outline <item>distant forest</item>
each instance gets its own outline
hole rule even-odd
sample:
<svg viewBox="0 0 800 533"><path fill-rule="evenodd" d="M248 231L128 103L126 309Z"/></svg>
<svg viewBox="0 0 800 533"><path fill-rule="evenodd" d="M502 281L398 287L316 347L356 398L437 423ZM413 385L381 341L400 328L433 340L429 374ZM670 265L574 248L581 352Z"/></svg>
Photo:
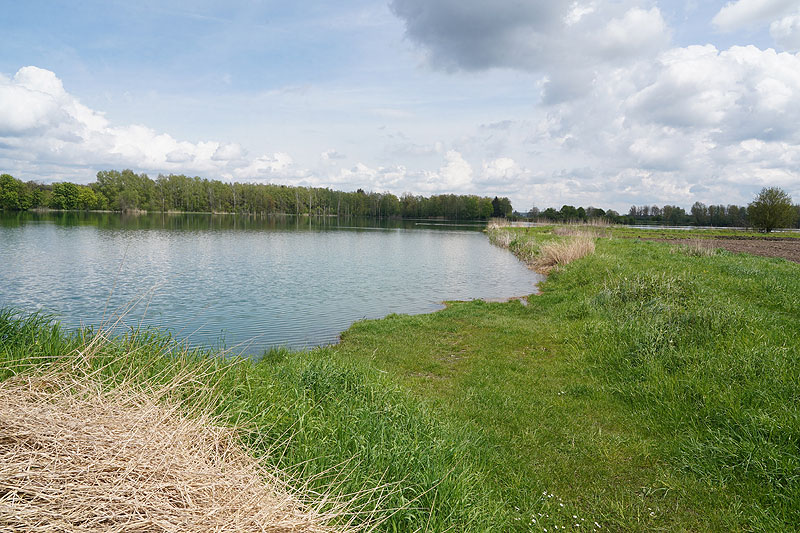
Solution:
<svg viewBox="0 0 800 533"><path fill-rule="evenodd" d="M159 176L155 179L129 170L108 170L97 173L96 181L87 185L64 182L49 184L19 180L8 174L0 174L0 210L52 209L169 212L194 212L260 214L295 214L321 216L353 216L419 218L440 218L456 220L484 219L498 217L565 222L603 218L618 224L649 224L750 227L747 206L694 204L688 213L684 208L673 205L632 206L627 214L601 208L564 205L558 210L552 207L542 210L534 207L527 212L514 212L508 198L448 194L427 196L407 194L398 197L390 193L366 192L360 189L354 192L345 192L322 188L250 183L231 183L172 174ZM800 227L800 206L794 206L798 213L795 225Z"/></svg>
<svg viewBox="0 0 800 533"><path fill-rule="evenodd" d="M549 208L542 211L534 207L526 213L517 213L517 216L534 220L544 220L557 222L576 221L604 218L614 223L632 225L641 224L715 226L720 227L748 227L752 225L749 220L747 206L727 205L706 205L700 202L696 202L687 213L684 208L673 205L665 205L661 207L655 205L631 206L627 214L621 214L613 210L607 210L591 207L586 208L567 205L562 206L560 210ZM800 227L800 205L795 205L795 227Z"/></svg>
<svg viewBox="0 0 800 533"><path fill-rule="evenodd" d="M130 170L98 172L96 181L87 185L66 182L43 184L32 181L23 182L7 174L0 175L0 208L7 210L24 210L38 208L73 210L96 210L166 212L195 212L261 214L298 214L320 216L350 216L457 219L462 220L512 216L512 207L508 198L494 198L448 194L427 197L408 194L398 197L390 193L366 192L360 189L354 192L344 192L323 188L247 183L229 183L180 175L160 175L154 180L143 174L137 174Z"/></svg>

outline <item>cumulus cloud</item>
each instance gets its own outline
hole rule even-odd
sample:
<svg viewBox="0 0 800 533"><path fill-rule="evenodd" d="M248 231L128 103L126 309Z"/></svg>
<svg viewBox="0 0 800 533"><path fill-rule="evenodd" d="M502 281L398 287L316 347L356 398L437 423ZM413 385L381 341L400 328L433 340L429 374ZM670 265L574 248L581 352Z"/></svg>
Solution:
<svg viewBox="0 0 800 533"><path fill-rule="evenodd" d="M605 56L611 59L618 58L633 57L650 54L664 47L668 42L670 32L658 8L654 7L648 10L635 7L629 10L619 17L613 18L599 30L596 40L598 48Z"/></svg>
<svg viewBox="0 0 800 533"><path fill-rule="evenodd" d="M50 71L30 66L21 68L12 79L0 75L0 135L7 137L16 137L40 133L46 130L51 130L61 138L75 138L80 135L88 128L103 128L107 126L107 122L103 116L90 110L69 96L64 89L61 81ZM72 121L77 128L65 127Z"/></svg>
<svg viewBox="0 0 800 533"><path fill-rule="evenodd" d="M796 51L800 50L800 13L797 14L789 15L773 22L770 26L770 34L777 44L786 51Z"/></svg>
<svg viewBox="0 0 800 533"><path fill-rule="evenodd" d="M325 161L331 161L345 159L347 158L347 156L338 152L337 150L333 149L328 149L320 154L321 159Z"/></svg>
<svg viewBox="0 0 800 533"><path fill-rule="evenodd" d="M440 189L461 191L465 190L471 185L473 172L471 165L463 158L462 154L454 150L448 150L445 155L446 164L439 169L438 178L435 183Z"/></svg>
<svg viewBox="0 0 800 533"><path fill-rule="evenodd" d="M0 163L12 160L58 177L61 168L130 168L302 185L421 194L461 193L510 195L516 209L579 204L626 210L631 203L676 203L688 207L695 201L745 204L762 185L778 185L800 198L800 112L800 55L748 46L720 50L711 45L669 48L665 43L669 32L656 8L620 2L601 20L597 18L607 4L599 1L541 8L558 27L583 28L585 42L594 42L590 56L598 61L589 68L581 67L583 59L570 59L567 66L541 58L546 81L531 85L531 93L542 90L546 106L533 106L522 116L497 115L449 136L431 129L438 116L419 129L376 136L372 144L346 156L329 147L341 142L332 138L306 152L307 160L276 148L264 155L250 156L237 144L214 141L186 142L142 125L114 125L101 113L86 107L65 90L55 73L27 66L12 77L0 77ZM793 15L786 15L773 25L773 35L788 39L796 33ZM419 6L422 20L446 8L458 11L456 3L429 3ZM455 54L446 56L452 68L468 68L467 59ZM529 71L534 62L508 63ZM444 54L447 50L430 45L429 54ZM551 29L531 23L544 35L552 35ZM484 4L462 4L480 12ZM502 65L493 59L480 68ZM649 51L641 57L635 51L643 47ZM394 3L415 6L410 0Z"/></svg>
<svg viewBox="0 0 800 533"><path fill-rule="evenodd" d="M219 145L211 157L212 161L236 161L242 159L245 155L244 151L240 145L236 143L225 143Z"/></svg>
<svg viewBox="0 0 800 533"><path fill-rule="evenodd" d="M482 70L493 68L510 68L537 71L558 66L587 66L602 61L617 61L647 53L666 44L669 39L669 30L657 7L643 9L640 2L629 0L614 1L606 0L576 1L571 3L542 0L497 0L493 2L448 0L433 2L426 0L393 0L390 7L404 21L408 38L424 48L432 65L445 69Z"/></svg>
<svg viewBox="0 0 800 533"><path fill-rule="evenodd" d="M507 0L500 0L490 3L479 0L445 0L433 2L426 0L393 0L390 5L395 14L405 21L407 34L410 39L428 48L432 63L444 68L475 70L504 66L534 68L543 64L549 44L548 40L553 24L564 18L569 9L563 2L535 1L520 2Z"/></svg>
<svg viewBox="0 0 800 533"><path fill-rule="evenodd" d="M296 166L294 160L288 153L282 152L278 152L271 155L264 155L252 160L249 164L235 169L233 175L238 179L242 179L249 180L253 179L267 181L279 178L285 182L292 183L300 181L308 176L309 171Z"/></svg>
<svg viewBox="0 0 800 533"><path fill-rule="evenodd" d="M675 203L687 207L698 200L708 203L746 203L761 186L774 185L786 188L792 195L800 195L800 108L796 103L800 94L800 55L746 46L720 50L711 45L667 49L649 60L598 69L590 93L539 108L528 117L478 126L473 133L453 143L453 148L460 153L484 158L472 161L474 189L510 195L516 208L526 209L533 205L589 204L623 210L633 203Z"/></svg>
<svg viewBox="0 0 800 533"><path fill-rule="evenodd" d="M498 193L504 193L510 188L518 188L520 184L530 181L530 171L519 166L511 157L500 157L495 159L483 162L480 174L476 180L481 186L491 188L498 191Z"/></svg>
<svg viewBox="0 0 800 533"><path fill-rule="evenodd" d="M147 171L193 173L200 173L213 176L234 175L241 179L296 176L303 174L304 170L292 168L292 159L286 154L259 157L246 164L244 152L239 144L213 141L189 142L177 140L165 133L160 133L144 125L113 126L103 114L87 107L66 91L61 80L53 72L32 66L22 67L12 78L0 76L0 158L11 161L48 161L60 168L84 166L97 168L108 167L129 167Z"/></svg>
<svg viewBox="0 0 800 533"><path fill-rule="evenodd" d="M571 3L546 0L497 0L493 2L451 0L432 2L425 0L393 0L390 7L405 23L407 38L421 47L432 67L448 70L486 70L496 68L516 69L546 75L542 95L543 103L554 104L581 97L590 92L597 81L598 71L631 63L642 57L651 57L670 44L671 31L658 8L650 2L638 0L579 0Z"/></svg>
<svg viewBox="0 0 800 533"><path fill-rule="evenodd" d="M765 23L775 19L789 12L797 9L797 0L737 0L728 3L712 18L712 24L721 31L728 32L752 25Z"/></svg>
<svg viewBox="0 0 800 533"><path fill-rule="evenodd" d="M556 152L560 157L548 164L552 180L573 180L574 186L587 197L592 197L598 184L602 184L607 199L649 197L656 200L691 204L703 190L703 201L742 202L755 188L770 184L797 187L800 176L800 132L795 128L800 118L800 108L796 104L800 89L800 55L758 49L754 46L736 47L721 51L710 45L670 49L660 54L655 61L644 61L622 68L608 70L598 81L592 94L584 98L554 106L541 120L532 141L541 153ZM571 159L580 170L557 168ZM590 176L584 172L587 167L594 171Z"/></svg>

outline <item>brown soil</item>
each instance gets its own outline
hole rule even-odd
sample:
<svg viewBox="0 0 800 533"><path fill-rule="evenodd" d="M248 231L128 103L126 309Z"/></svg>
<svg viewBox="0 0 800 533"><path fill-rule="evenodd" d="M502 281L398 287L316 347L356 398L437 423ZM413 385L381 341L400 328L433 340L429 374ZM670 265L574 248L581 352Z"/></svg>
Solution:
<svg viewBox="0 0 800 533"><path fill-rule="evenodd" d="M780 239L756 238L742 239L726 239L716 238L708 241L714 248L721 248L736 253L750 253L748 254L770 257L780 257L795 262L800 263L800 239L792 239L786 238ZM679 244L687 244L688 240L665 240L668 242Z"/></svg>

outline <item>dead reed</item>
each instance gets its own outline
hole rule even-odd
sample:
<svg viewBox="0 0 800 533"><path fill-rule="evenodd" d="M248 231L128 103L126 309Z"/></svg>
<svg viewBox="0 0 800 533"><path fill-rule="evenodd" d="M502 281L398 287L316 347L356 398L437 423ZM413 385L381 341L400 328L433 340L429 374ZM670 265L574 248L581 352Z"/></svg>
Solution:
<svg viewBox="0 0 800 533"><path fill-rule="evenodd" d="M554 269L591 254L595 253L595 239L586 235L580 235L565 240L553 241L544 243L539 246L538 252L533 259L533 266L535 270L543 273L547 273Z"/></svg>
<svg viewBox="0 0 800 533"><path fill-rule="evenodd" d="M342 531L329 525L342 516L341 507L318 495L316 501L298 495L274 472L269 471L239 446L235 430L218 424L208 413L188 417L176 402L169 402L169 385L159 394L125 385L110 389L89 378L55 373L37 376L19 376L0 383L0 530L43 532L60 531L177 532L226 531L237 532Z"/></svg>
<svg viewBox="0 0 800 533"><path fill-rule="evenodd" d="M578 236L576 237L586 236L594 238L606 237L610 237L610 223L605 219L592 219L586 222L571 223L559 225L553 228L553 234L561 236Z"/></svg>
<svg viewBox="0 0 800 533"><path fill-rule="evenodd" d="M682 253L686 255L697 257L708 257L716 255L719 253L719 248L715 247L713 241L705 239L692 239L683 244L673 246L670 251L673 253Z"/></svg>

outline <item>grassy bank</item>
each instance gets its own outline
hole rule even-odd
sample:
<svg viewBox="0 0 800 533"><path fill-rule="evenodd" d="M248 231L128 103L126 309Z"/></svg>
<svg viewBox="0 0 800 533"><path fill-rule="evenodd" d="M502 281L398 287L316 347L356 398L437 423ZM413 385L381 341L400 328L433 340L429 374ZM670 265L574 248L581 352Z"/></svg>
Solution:
<svg viewBox="0 0 800 533"><path fill-rule="evenodd" d="M760 239L764 238L777 240L788 239L800 239L800 231L792 229L786 230L778 230L767 233L759 232L752 229L724 228L716 228L712 229L687 226L679 229L675 228L645 227L633 227L622 225L616 225L602 224L594 226L590 224L555 224L549 225L545 224L531 229L538 234L551 233L555 230L565 232L573 230L578 231L592 231L606 237L654 239ZM515 231L521 229L515 227Z"/></svg>
<svg viewBox="0 0 800 533"><path fill-rule="evenodd" d="M399 317L357 324L346 333L340 350L351 359L370 358L374 364L438 406L437 411L488 440L477 460L505 501L512 521L530 523L532 517L543 527L574 525L573 516L617 530L792 530L800 520L800 411L797 400L800 395L800 267L787 261L719 252L709 255L664 243L598 238L595 253L554 271L528 306L516 304L458 303L435 315ZM561 238L544 229L515 229L510 248L535 258L542 244ZM564 507L550 503L560 496Z"/></svg>
<svg viewBox="0 0 800 533"><path fill-rule="evenodd" d="M302 353L272 352L260 362L208 360L201 354L167 355L161 338L111 342L85 363L99 370L109 384L119 380L120 369L133 367L139 383L165 379L183 368L204 368L182 391L188 405L195 405L198 387L216 392L201 397L225 421L246 427L241 440L253 454L318 488L356 494L354 508L372 511L377 502L385 531L514 531L575 529L634 531L792 531L800 519L800 266L786 261L719 252L699 254L672 244L597 237L594 252L565 266L556 265L538 295L527 303L454 302L438 313L360 322L344 333L341 345ZM86 342L59 332L56 326L6 315L0 322L3 377L32 372ZM545 243L566 240L548 228L514 229L508 246L535 259Z"/></svg>
<svg viewBox="0 0 800 533"><path fill-rule="evenodd" d="M503 505L491 501L484 474L469 462L452 462L454 457L472 456L471 448L477 446L461 429L434 415L426 405L399 389L398 385L365 364L333 362L336 355L331 348L308 353L270 352L258 363L244 359L224 359L202 351L187 352L174 345L170 338L157 332L99 341L91 332L72 334L62 331L58 324L38 315L24 317L7 311L0 313L0 379L13 381L32 376L74 376L81 380L88 377L106 391L129 386L178 407L173 409L189 418L212 416L216 424L237 428L238 441L269 471L279 471L304 495L324 494L308 503L322 514L333 508L342 517L333 524L380 525L380 531L410 531L422 526L429 531L447 530L457 524L477 530L492 521ZM12 440L9 435L1 434L0 447ZM13 485L13 479L0 479L2 486ZM11 408L2 404L1 415Z"/></svg>

